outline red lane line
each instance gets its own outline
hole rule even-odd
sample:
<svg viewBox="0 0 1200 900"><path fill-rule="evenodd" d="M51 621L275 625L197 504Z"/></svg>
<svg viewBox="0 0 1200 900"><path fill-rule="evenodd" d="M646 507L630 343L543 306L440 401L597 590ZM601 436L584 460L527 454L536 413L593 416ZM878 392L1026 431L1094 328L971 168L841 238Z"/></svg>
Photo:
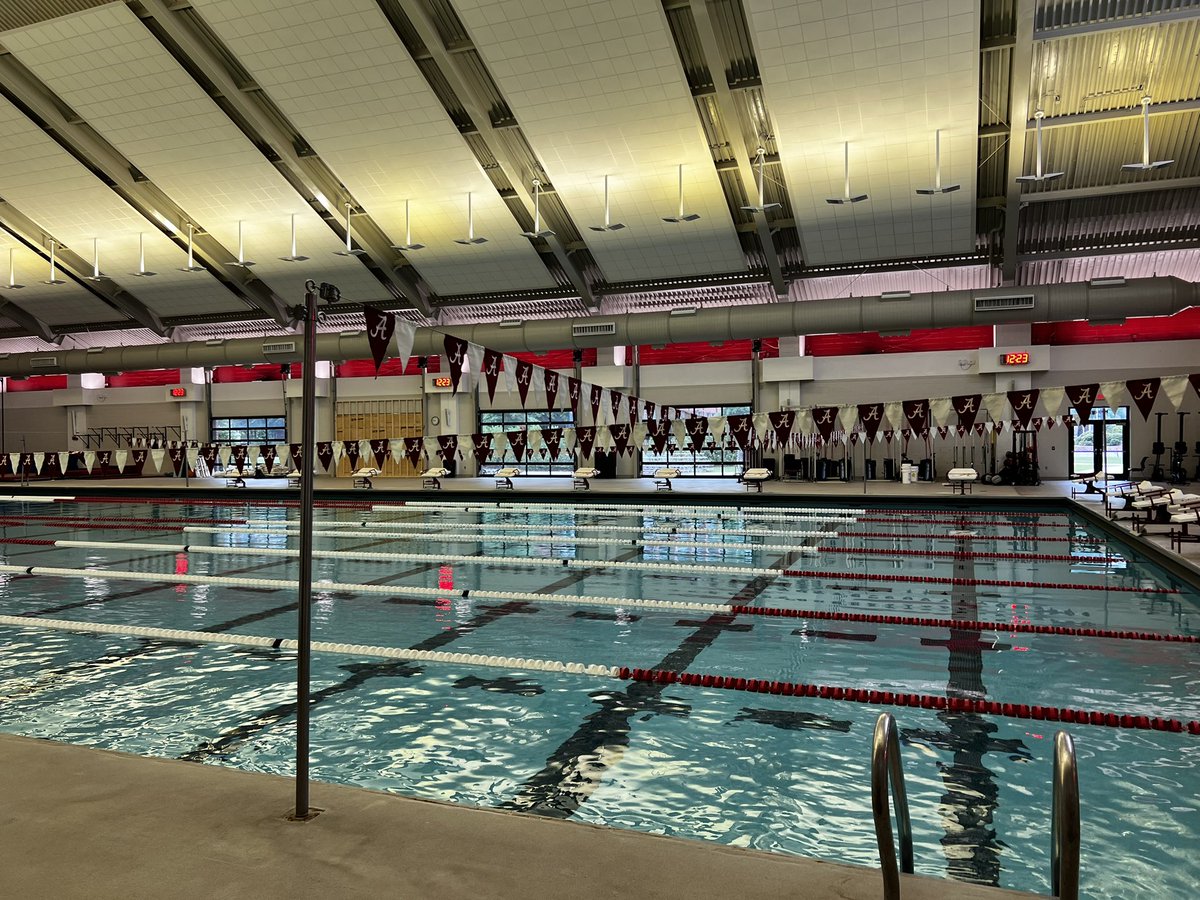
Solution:
<svg viewBox="0 0 1200 900"><path fill-rule="evenodd" d="M147 525L124 524L119 530L153 532L178 532L182 529L176 525L170 525L158 527ZM99 523L79 522L75 523L63 522L63 527L67 529L82 530L97 530L110 531L115 529L110 525ZM24 524L16 520L11 522L0 520L0 526L6 527L19 525Z"/></svg>
<svg viewBox="0 0 1200 900"><path fill-rule="evenodd" d="M1033 582L995 579L975 579L891 574L849 573L789 569L782 571L784 575L794 577L808 577L826 579L866 580L875 581L976 586L991 586L1101 591L1146 594L1180 594L1179 589L1153 588L1142 588L1074 583Z"/></svg>
<svg viewBox="0 0 1200 900"><path fill-rule="evenodd" d="M622 667L618 672L621 679L664 684L682 684L708 688L811 697L849 702L980 713L1010 718L1055 721L1079 724L1174 732L1200 735L1200 722L1108 712L1080 710L1037 705L1005 703L995 701L884 691L696 673Z"/></svg>
<svg viewBox="0 0 1200 900"><path fill-rule="evenodd" d="M222 505L251 504L294 507L299 505L301 501L289 499L269 499L255 500L251 495L240 494L227 498L158 498L113 496L79 497L59 502L137 504L146 505L150 504L199 505ZM324 508L369 508L379 501L374 499L369 501L316 501L313 506Z"/></svg>
<svg viewBox="0 0 1200 900"><path fill-rule="evenodd" d="M1052 561L1069 561L1110 562L1121 561L1121 557L1087 557L1064 554L1050 554L1027 552L990 552L986 551L968 552L949 550L936 550L852 547L838 547L818 545L818 553L894 555L955 559L960 558L1029 560Z"/></svg>
<svg viewBox="0 0 1200 900"><path fill-rule="evenodd" d="M0 539L0 544L30 545L41 546L54 546L56 541L45 539L17 538L7 538L5 539Z"/></svg>
<svg viewBox="0 0 1200 900"><path fill-rule="evenodd" d="M1005 512L1000 510L992 512L972 511L954 512L955 517L992 519L1001 518L1029 518L1034 519L1054 517L1070 518L1066 512ZM933 511L933 507L921 508L904 508L886 507L879 510L881 512L892 512L918 514Z"/></svg>
<svg viewBox="0 0 1200 900"><path fill-rule="evenodd" d="M865 532L838 530L837 537L855 537L889 539L928 539L950 541L1002 541L1063 542L1086 544L1099 544L1104 539L1057 536L1042 536L1030 537L1014 535L980 535L958 536L947 533L878 532L864 531Z"/></svg>
<svg viewBox="0 0 1200 900"><path fill-rule="evenodd" d="M1007 522L991 520L964 522L960 519L948 519L920 518L920 524L935 524L956 525L964 527L1001 526L1011 528L1050 529L1064 529L1080 527L1070 524L1046 524L1032 523L1024 525ZM855 519L860 522L903 524L911 523L913 519L876 516L856 516Z"/></svg>
<svg viewBox="0 0 1200 900"><path fill-rule="evenodd" d="M199 520L195 518L114 517L54 516L22 516L18 517L0 517L2 523L34 521L67 524L76 522L99 523L132 523L151 524L155 523L178 524L195 524L199 521L209 522L215 524L230 524L243 525L248 523L246 519L209 519Z"/></svg>
<svg viewBox="0 0 1200 900"><path fill-rule="evenodd" d="M1200 643L1200 636L1151 632L1124 631L1068 626L1041 625L925 617L911 617L871 613L858 613L736 605L730 608L735 614L744 615L868 623L978 631L1045 634L1178 643Z"/></svg>

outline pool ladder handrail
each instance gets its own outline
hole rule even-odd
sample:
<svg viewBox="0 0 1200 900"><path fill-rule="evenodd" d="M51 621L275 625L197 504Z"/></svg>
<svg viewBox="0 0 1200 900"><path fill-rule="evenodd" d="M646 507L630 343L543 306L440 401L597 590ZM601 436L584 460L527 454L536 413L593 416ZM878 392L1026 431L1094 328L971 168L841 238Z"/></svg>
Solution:
<svg viewBox="0 0 1200 900"><path fill-rule="evenodd" d="M914 873L912 832L897 730L894 717L886 712L880 714L874 730L871 765L871 784L872 808L884 886L884 900L900 900L900 873ZM892 797L899 835L899 866L894 842L889 807L889 792Z"/></svg>
<svg viewBox="0 0 1200 900"><path fill-rule="evenodd" d="M1080 828L1079 795L1076 756L1072 738L1064 731L1058 731L1054 739L1051 830L1051 876L1052 896L1069 900L1077 900L1079 889Z"/></svg>

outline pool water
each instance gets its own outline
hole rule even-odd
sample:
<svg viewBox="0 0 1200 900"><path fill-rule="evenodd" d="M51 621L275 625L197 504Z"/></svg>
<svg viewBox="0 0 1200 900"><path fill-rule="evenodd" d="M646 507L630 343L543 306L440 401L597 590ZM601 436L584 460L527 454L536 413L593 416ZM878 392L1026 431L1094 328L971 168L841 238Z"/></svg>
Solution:
<svg viewBox="0 0 1200 900"><path fill-rule="evenodd" d="M817 509L653 508L456 506L318 508L316 548L346 554L314 559L313 639L325 641L705 673L1200 720L1200 652L1197 645L1022 632L1000 627L979 631L807 617L779 618L639 606L639 598L697 603L1200 634L1200 596L1066 510ZM312 775L319 780L866 865L877 866L868 773L873 720L886 708L900 725L919 873L1048 893L1051 750L1056 723L475 665L317 653L313 658ZM296 633L296 591L271 582L296 577L296 559L265 552L295 546L296 509L240 501L223 504L112 503L4 504L1 539L0 614L31 619L0 629L0 729L29 736L288 775L294 756L294 655L284 651L45 629L36 618L285 637ZM1075 724L1082 807L1082 886L1088 897L1186 897L1200 878L1200 740L1195 735ZM26 574L31 565L159 574L155 580ZM197 584L180 576L240 575L241 586ZM394 594L321 587L322 582L388 586ZM85 547L15 541L88 541ZM472 596L507 590L520 599Z"/></svg>

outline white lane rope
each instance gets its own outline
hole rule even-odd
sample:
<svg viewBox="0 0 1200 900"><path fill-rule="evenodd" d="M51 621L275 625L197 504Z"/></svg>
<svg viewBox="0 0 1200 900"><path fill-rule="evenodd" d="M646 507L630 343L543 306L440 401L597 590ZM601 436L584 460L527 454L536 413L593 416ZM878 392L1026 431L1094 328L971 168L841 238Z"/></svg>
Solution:
<svg viewBox="0 0 1200 900"><path fill-rule="evenodd" d="M656 504L608 504L587 502L583 504L491 501L475 501L459 503L432 501L407 501L402 504L374 504L372 509L393 511L417 508L422 509L487 509L499 511L532 511L545 510L579 512L598 510L622 512L633 512L640 515L646 510L656 513L685 514L726 513L733 512L739 514L758 511L762 507L744 507L736 505L706 505L692 504L678 505ZM838 508L819 506L772 506L768 508L773 511L820 516L854 516L867 514L866 508Z"/></svg>
<svg viewBox="0 0 1200 900"><path fill-rule="evenodd" d="M319 641L312 641L310 645L313 652L357 656L364 656L415 662L442 662L484 667L578 674L602 677L619 677L620 667L532 658L515 658L492 655L456 653ZM52 619L0 615L0 626L24 627L85 633L117 635L167 641L277 649L293 651L299 649L297 640L263 636L183 630Z"/></svg>
<svg viewBox="0 0 1200 900"><path fill-rule="evenodd" d="M587 532L719 536L725 535L779 537L821 537L831 533L826 531L800 531L765 528L682 528L671 524L657 525L588 525L564 524L564 528L572 532ZM407 525L412 520L321 520L316 523L320 528L372 529L393 528L418 534L441 533L451 531L514 532L528 532L531 526L527 524L474 523L453 523L436 519L423 526ZM262 519L247 519L244 524L267 528L297 529L299 520Z"/></svg>

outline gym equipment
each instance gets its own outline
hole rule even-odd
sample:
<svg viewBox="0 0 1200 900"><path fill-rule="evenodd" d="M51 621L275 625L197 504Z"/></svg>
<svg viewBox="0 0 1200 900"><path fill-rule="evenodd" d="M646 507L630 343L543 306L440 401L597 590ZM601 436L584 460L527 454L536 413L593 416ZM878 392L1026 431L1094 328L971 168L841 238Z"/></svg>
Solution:
<svg viewBox="0 0 1200 900"><path fill-rule="evenodd" d="M1197 458L1197 467L1194 478L1200 482L1200 439L1196 443L1194 452Z"/></svg>
<svg viewBox="0 0 1200 900"><path fill-rule="evenodd" d="M1161 461L1162 456L1165 452L1165 445L1162 438L1162 425L1163 419L1168 413L1155 413L1157 421L1157 428L1156 439L1152 446L1152 452L1155 456L1154 463L1149 480L1162 480L1164 477L1164 471Z"/></svg>
<svg viewBox="0 0 1200 900"><path fill-rule="evenodd" d="M1037 439L1037 433L1032 430L1019 430L1012 433L1012 451L1016 459L1016 470L1014 484L1019 485L1040 485L1040 469L1038 460Z"/></svg>
<svg viewBox="0 0 1200 900"><path fill-rule="evenodd" d="M1188 445L1184 438L1184 418L1191 413L1185 412L1178 412L1179 420L1179 438L1173 445L1171 456L1169 479L1169 484L1182 485L1188 483L1185 459L1188 449Z"/></svg>

